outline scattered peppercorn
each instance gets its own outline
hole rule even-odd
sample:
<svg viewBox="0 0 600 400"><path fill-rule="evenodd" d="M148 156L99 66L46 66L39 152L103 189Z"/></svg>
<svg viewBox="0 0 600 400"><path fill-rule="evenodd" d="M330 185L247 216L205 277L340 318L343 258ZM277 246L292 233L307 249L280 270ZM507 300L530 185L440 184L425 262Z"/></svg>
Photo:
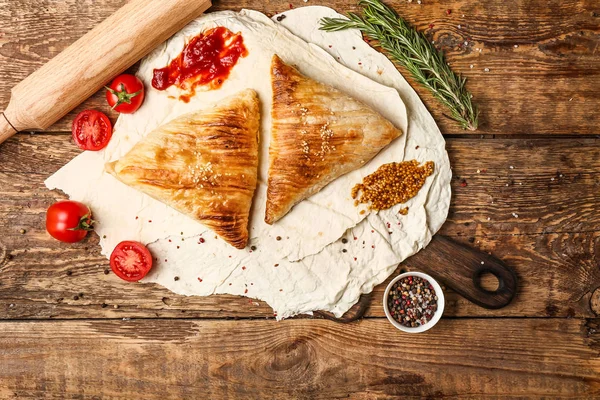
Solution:
<svg viewBox="0 0 600 400"><path fill-rule="evenodd" d="M427 177L431 176L434 171L434 163L430 161L425 163L424 166L419 166L419 161L413 160L400 163L391 163L383 165L376 171L363 179L363 183L356 185L352 190L352 198L356 199L358 197L359 202L369 204L369 210L381 210L388 209L397 204L403 203L416 196L424 184Z"/></svg>
<svg viewBox="0 0 600 400"><path fill-rule="evenodd" d="M74 297L73 295L73 300L79 300L79 298L76 294Z"/></svg>
<svg viewBox="0 0 600 400"><path fill-rule="evenodd" d="M418 277L408 276L395 283L388 294L387 303L389 312L395 320L404 326L409 327L416 327L424 325L430 321L437 310L438 306L438 298L432 285L425 279Z"/></svg>
<svg viewBox="0 0 600 400"><path fill-rule="evenodd" d="M107 275L111 272L110 271L109 269L105 269L104 272L105 275Z"/></svg>
<svg viewBox="0 0 600 400"><path fill-rule="evenodd" d="M177 276L175 276L174 279L174 281L179 281L180 278Z"/></svg>
<svg viewBox="0 0 600 400"><path fill-rule="evenodd" d="M101 305L102 308L106 308L109 306L105 303L104 303L102 304Z"/></svg>
<svg viewBox="0 0 600 400"><path fill-rule="evenodd" d="M255 246L251 246L251 250L254 251L256 251L257 247Z"/></svg>
<svg viewBox="0 0 600 400"><path fill-rule="evenodd" d="M72 274L72 270L71 272L70 270L66 272L66 274L67 276L71 276Z"/></svg>
<svg viewBox="0 0 600 400"><path fill-rule="evenodd" d="M282 239L282 237L281 236L277 236L276 239L277 241L281 241Z"/></svg>
<svg viewBox="0 0 600 400"><path fill-rule="evenodd" d="M345 238L343 238L342 241L343 244L347 244L348 242L349 241Z"/></svg>
<svg viewBox="0 0 600 400"><path fill-rule="evenodd" d="M283 15L279 15L277 18L278 23L279 22L283 21L286 17L286 15L285 14L281 14Z"/></svg>
<svg viewBox="0 0 600 400"><path fill-rule="evenodd" d="M342 252L345 253L347 252L347 249L343 249Z"/></svg>

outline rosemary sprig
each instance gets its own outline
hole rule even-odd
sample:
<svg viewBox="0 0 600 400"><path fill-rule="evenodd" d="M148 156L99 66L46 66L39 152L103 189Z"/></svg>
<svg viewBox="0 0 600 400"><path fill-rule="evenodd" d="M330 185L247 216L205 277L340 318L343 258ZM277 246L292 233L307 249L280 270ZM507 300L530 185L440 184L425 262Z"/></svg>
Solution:
<svg viewBox="0 0 600 400"><path fill-rule="evenodd" d="M392 9L384 4L379 0L360 0L359 5L363 6L364 17L352 13L348 13L348 19L336 18L323 18L321 22L321 29L327 31L339 31L349 29L359 29L368 39L377 41L380 47L388 53L395 62L406 68L416 81L431 91L435 97L450 110L451 118L460 123L463 129L476 130L478 126L478 112L476 107L472 102L472 96L465 87L466 79L453 72L446 61L443 53L435 48L423 33L413 28Z"/></svg>

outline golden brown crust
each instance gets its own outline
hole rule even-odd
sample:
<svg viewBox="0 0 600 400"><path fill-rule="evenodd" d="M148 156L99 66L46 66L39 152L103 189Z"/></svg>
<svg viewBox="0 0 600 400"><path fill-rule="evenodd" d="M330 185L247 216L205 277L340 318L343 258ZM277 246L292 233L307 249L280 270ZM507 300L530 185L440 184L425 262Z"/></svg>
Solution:
<svg viewBox="0 0 600 400"><path fill-rule="evenodd" d="M258 135L260 114L258 95L252 90L246 90L220 102L216 107L182 116L153 131L120 160L106 165L106 170L124 183L143 192L207 226L233 246L241 250L247 245L249 216L252 200L257 183L258 155Z"/></svg>
<svg viewBox="0 0 600 400"><path fill-rule="evenodd" d="M272 134L269 152L270 163L265 221L272 224L287 214L294 205L316 193L328 184L339 177L360 167L369 161L393 140L403 134L394 125L369 107L332 87L317 82L300 74L296 69L284 63L276 54L272 61L272 83L273 89Z"/></svg>

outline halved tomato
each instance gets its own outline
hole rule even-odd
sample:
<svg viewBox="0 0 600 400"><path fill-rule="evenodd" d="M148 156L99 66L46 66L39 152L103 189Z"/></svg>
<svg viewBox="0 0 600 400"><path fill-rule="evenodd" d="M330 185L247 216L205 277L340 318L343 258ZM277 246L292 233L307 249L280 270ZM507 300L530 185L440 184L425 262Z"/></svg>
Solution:
<svg viewBox="0 0 600 400"><path fill-rule="evenodd" d="M101 112L94 110L85 110L78 115L73 122L72 129L72 133L74 141L81 149L91 151L97 151L101 150L107 146L112 136L112 125L108 117Z"/></svg>
<svg viewBox="0 0 600 400"><path fill-rule="evenodd" d="M149 250L142 243L131 241L124 241L117 245L110 257L110 264L113 272L122 279L131 282L137 282L146 276L151 269L153 264L152 256Z"/></svg>

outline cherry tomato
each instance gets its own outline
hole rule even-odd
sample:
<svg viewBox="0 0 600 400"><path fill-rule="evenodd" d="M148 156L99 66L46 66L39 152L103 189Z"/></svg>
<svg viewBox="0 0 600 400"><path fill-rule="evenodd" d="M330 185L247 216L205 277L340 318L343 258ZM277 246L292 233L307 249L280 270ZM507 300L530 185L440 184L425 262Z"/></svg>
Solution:
<svg viewBox="0 0 600 400"><path fill-rule="evenodd" d="M72 133L74 141L81 149L91 151L97 151L101 150L107 146L112 136L112 126L110 121L106 115L98 111L92 110L87 110L80 113L73 122L72 129Z"/></svg>
<svg viewBox="0 0 600 400"><path fill-rule="evenodd" d="M131 282L137 282L146 276L151 269L153 264L153 260L150 252L143 244L132 241L124 241L117 245L111 255L110 260L111 268L116 275L122 279Z"/></svg>
<svg viewBox="0 0 600 400"><path fill-rule="evenodd" d="M47 211L46 220L46 229L51 236L60 241L67 243L74 243L82 241L87 235L89 231L93 230L93 221L90 209L84 204L73 201L60 201L50 206Z"/></svg>
<svg viewBox="0 0 600 400"><path fill-rule="evenodd" d="M112 108L114 110L120 113L127 114L135 113L141 106L144 100L145 94L144 83L134 75L124 74L116 78L107 89L106 96L108 103Z"/></svg>

